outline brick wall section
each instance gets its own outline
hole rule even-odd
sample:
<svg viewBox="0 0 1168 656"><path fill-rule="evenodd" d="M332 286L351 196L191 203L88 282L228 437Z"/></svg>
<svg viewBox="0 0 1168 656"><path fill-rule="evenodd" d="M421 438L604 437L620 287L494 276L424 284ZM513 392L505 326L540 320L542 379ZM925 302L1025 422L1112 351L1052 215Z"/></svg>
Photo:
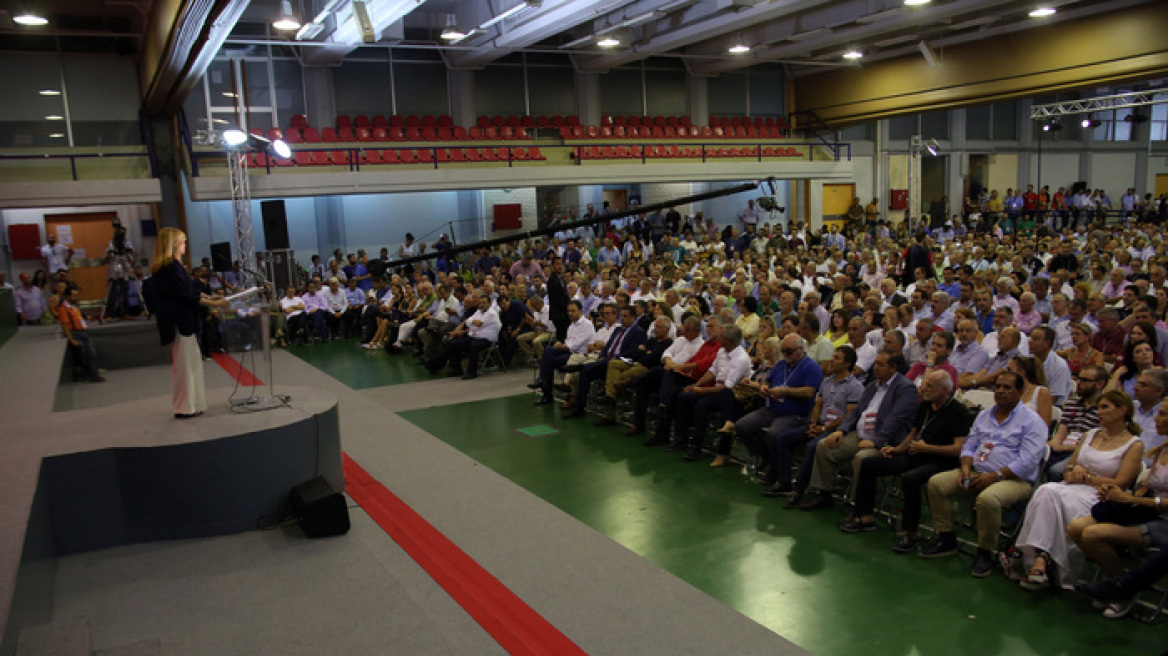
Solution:
<svg viewBox="0 0 1168 656"><path fill-rule="evenodd" d="M694 194L691 183L645 183L641 185L642 205L650 205L692 195ZM677 211L684 216L693 213L693 208L689 203L676 206Z"/></svg>
<svg viewBox="0 0 1168 656"><path fill-rule="evenodd" d="M483 191L484 215L486 220L487 238L496 238L538 228L536 190L532 186L523 188L511 188L509 192L499 189L491 189ZM517 204L521 204L523 209L521 220L524 227L520 230L491 230L494 212L493 207L497 204Z"/></svg>

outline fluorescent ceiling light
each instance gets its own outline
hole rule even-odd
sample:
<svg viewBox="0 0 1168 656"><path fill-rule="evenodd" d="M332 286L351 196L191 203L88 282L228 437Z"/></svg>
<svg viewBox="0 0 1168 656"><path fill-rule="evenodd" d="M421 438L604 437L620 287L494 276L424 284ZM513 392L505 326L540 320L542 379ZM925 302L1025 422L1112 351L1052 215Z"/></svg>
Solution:
<svg viewBox="0 0 1168 656"><path fill-rule="evenodd" d="M298 30L301 26L300 22L292 12L290 0L283 0L281 3L281 8L279 16L272 24L275 29L283 31L289 31Z"/></svg>
<svg viewBox="0 0 1168 656"><path fill-rule="evenodd" d="M865 55L857 50L853 49L846 52L842 55L843 58L849 60L857 60L863 57Z"/></svg>
<svg viewBox="0 0 1168 656"><path fill-rule="evenodd" d="M64 120L64 117L59 115L49 115L44 117L46 121L47 120L54 121Z"/></svg>
<svg viewBox="0 0 1168 656"><path fill-rule="evenodd" d="M57 132L59 133L54 133L48 134L49 138L65 138L65 133L61 133Z"/></svg>
<svg viewBox="0 0 1168 656"><path fill-rule="evenodd" d="M43 89L38 91L39 95L46 96L61 96L61 91L53 89Z"/></svg>
<svg viewBox="0 0 1168 656"><path fill-rule="evenodd" d="M932 0L904 0L904 6L921 6L929 3Z"/></svg>
<svg viewBox="0 0 1168 656"><path fill-rule="evenodd" d="M598 41L597 45L604 48L611 48L616 47L620 45L620 41L612 36L606 36Z"/></svg>
<svg viewBox="0 0 1168 656"><path fill-rule="evenodd" d="M1039 7L1029 11L1029 16L1037 18L1046 17L1053 15L1058 11L1051 7Z"/></svg>
<svg viewBox="0 0 1168 656"><path fill-rule="evenodd" d="M221 95L225 97L232 98L236 98L237 94L233 92L222 92Z"/></svg>
<svg viewBox="0 0 1168 656"><path fill-rule="evenodd" d="M25 26L43 26L48 24L48 19L37 14L31 11L23 11L11 19L16 23Z"/></svg>
<svg viewBox="0 0 1168 656"><path fill-rule="evenodd" d="M538 0L525 0L519 4L506 10L493 18L490 19L479 26L479 30L485 30L496 24L505 20L526 9L540 6Z"/></svg>
<svg viewBox="0 0 1168 656"><path fill-rule="evenodd" d="M742 43L737 43L729 48L728 52L732 54L743 54L749 52L751 47Z"/></svg>
<svg viewBox="0 0 1168 656"><path fill-rule="evenodd" d="M314 22L303 25L295 35L295 40L305 40L312 39L319 35L324 29L323 21L314 21Z"/></svg>
<svg viewBox="0 0 1168 656"><path fill-rule="evenodd" d="M456 41L466 38L467 34L458 29L455 13L449 13L447 16L446 25L440 35L440 38L447 41Z"/></svg>

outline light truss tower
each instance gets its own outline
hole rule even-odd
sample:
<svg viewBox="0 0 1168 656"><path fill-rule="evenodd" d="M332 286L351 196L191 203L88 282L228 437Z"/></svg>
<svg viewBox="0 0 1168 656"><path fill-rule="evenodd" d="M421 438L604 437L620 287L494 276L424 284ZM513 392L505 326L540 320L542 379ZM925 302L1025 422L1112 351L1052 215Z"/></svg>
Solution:
<svg viewBox="0 0 1168 656"><path fill-rule="evenodd" d="M1163 88L1144 91L1131 92L1063 102L1031 106L1031 119L1033 120L1125 108L1132 108L1157 104L1168 103L1168 90Z"/></svg>
<svg viewBox="0 0 1168 656"><path fill-rule="evenodd" d="M255 272L257 268L251 205L250 179L248 174L247 149L227 149L229 172L229 178L235 233L236 252L241 265L244 289L259 285L261 282Z"/></svg>
<svg viewBox="0 0 1168 656"><path fill-rule="evenodd" d="M924 149L922 136L918 135L911 136L908 160L908 194L909 226L910 230L915 228L915 222L919 219L922 190L921 179L921 165L922 153Z"/></svg>

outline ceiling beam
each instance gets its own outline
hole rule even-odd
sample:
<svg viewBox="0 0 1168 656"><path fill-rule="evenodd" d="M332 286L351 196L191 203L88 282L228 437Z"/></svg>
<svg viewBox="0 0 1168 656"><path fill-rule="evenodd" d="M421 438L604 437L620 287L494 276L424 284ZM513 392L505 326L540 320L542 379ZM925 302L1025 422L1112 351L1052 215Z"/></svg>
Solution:
<svg viewBox="0 0 1168 656"><path fill-rule="evenodd" d="M250 0L156 0L149 16L140 62L143 84L143 111L153 115L167 115L176 113L189 92L202 76L223 43L248 5Z"/></svg>
<svg viewBox="0 0 1168 656"><path fill-rule="evenodd" d="M648 41L620 51L579 56L578 66L581 70L602 71L708 40L713 36L743 30L762 23L793 15L831 2L831 0L779 0L754 4L746 4L732 0L702 0L682 11L645 23L639 28Z"/></svg>

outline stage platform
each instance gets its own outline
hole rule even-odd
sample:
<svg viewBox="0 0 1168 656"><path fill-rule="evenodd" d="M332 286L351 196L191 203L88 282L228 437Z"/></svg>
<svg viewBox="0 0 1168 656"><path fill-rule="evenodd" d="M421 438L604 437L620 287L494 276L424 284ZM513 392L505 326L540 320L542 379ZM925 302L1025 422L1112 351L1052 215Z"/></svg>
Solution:
<svg viewBox="0 0 1168 656"><path fill-rule="evenodd" d="M231 381L215 362L206 362L208 411L198 418L176 419L170 407L169 366L157 364L159 350L152 323L127 323L92 329L103 367L109 364L106 383L72 382L65 341L51 328L22 331L6 347L0 369L0 411L6 419L0 457L6 464L0 492L5 501L0 519L0 589L13 592L0 603L0 617L8 617L1 654L13 653L15 636L23 628L48 620L45 590L51 590L53 563L57 557L136 543L227 535L274 524L287 516L286 500L292 487L322 474L338 490L343 490L337 398L326 392L297 387L279 388L288 404L260 412L230 405L228 397L247 398L251 389L228 386ZM158 395L141 396L143 378L153 381L146 386Z"/></svg>

